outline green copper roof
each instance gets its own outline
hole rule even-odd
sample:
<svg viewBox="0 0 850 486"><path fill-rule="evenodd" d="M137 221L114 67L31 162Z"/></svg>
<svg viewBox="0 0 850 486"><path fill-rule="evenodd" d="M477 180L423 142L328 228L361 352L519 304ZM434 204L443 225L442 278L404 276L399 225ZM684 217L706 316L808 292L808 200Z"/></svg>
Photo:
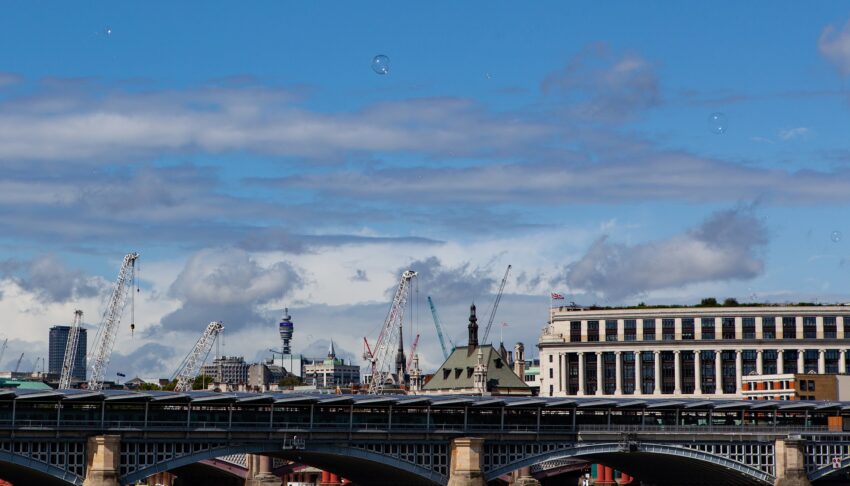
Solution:
<svg viewBox="0 0 850 486"><path fill-rule="evenodd" d="M50 386L42 382L36 381L26 381L20 380L4 379L0 378L0 388L13 388L18 389L41 390L53 390Z"/></svg>

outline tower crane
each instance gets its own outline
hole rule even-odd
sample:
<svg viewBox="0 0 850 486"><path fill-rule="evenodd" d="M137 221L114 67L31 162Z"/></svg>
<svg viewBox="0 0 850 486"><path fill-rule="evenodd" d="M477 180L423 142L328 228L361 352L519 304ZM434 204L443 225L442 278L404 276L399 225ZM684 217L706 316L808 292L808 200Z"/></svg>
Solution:
<svg viewBox="0 0 850 486"><path fill-rule="evenodd" d="M427 298L430 307L437 333L444 357L444 359L447 359L449 355L449 352L446 346L444 335L442 329L441 321L439 317L435 306L430 295ZM454 342L453 343L450 337L449 340L453 350L455 347Z"/></svg>
<svg viewBox="0 0 850 486"><path fill-rule="evenodd" d="M118 276L106 309L103 316L95 338L95 343L91 357L91 365L88 389L98 391L102 389L106 370L108 365L120 322L132 285L135 280L135 262L140 257L138 253L133 252L126 255L119 270Z"/></svg>
<svg viewBox="0 0 850 486"><path fill-rule="evenodd" d="M59 384L58 389L70 389L71 385L72 373L76 359L83 311L79 310L75 310L73 324L69 332L67 340Z"/></svg>
<svg viewBox="0 0 850 486"><path fill-rule="evenodd" d="M30 375L34 375L36 372L38 368L39 362L43 361L43 358L38 356L34 364L30 373Z"/></svg>
<svg viewBox="0 0 850 486"><path fill-rule="evenodd" d="M192 387L192 381L198 373L210 352L213 344L224 328L223 323L219 321L214 321L209 323L207 327L193 348L183 361L178 369L172 377L172 381L176 378L177 382L174 390L178 392L190 391Z"/></svg>
<svg viewBox="0 0 850 486"><path fill-rule="evenodd" d="M2 347L0 347L0 366L2 366L2 359L5 353L7 346L8 342L8 338L6 338L3 343Z"/></svg>
<svg viewBox="0 0 850 486"><path fill-rule="evenodd" d="M22 352L18 360L14 370L14 373L17 373L20 367L22 359L23 359L25 353L23 352Z"/></svg>
<svg viewBox="0 0 850 486"><path fill-rule="evenodd" d="M495 300L493 306L481 343L483 345L487 343L487 339L496 314L510 270L513 267L509 264L502 280Z"/></svg>
<svg viewBox="0 0 850 486"><path fill-rule="evenodd" d="M386 378L389 374L392 363L392 347L395 342L398 329L402 325L404 313L411 281L418 273L407 269L402 275L386 318L372 352L367 359L370 363L371 375L368 392L370 394L382 394Z"/></svg>

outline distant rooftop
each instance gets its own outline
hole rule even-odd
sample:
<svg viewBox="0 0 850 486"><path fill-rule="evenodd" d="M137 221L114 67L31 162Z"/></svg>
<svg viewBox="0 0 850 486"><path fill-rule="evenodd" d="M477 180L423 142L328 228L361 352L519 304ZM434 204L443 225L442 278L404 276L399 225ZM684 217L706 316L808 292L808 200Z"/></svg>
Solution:
<svg viewBox="0 0 850 486"><path fill-rule="evenodd" d="M649 305L642 303L630 306L601 306L597 305L583 306L572 303L570 305L558 306L557 309L563 311L611 310L655 309L667 309L690 308L700 309L707 308L762 307L768 308L775 307L819 307L846 306L850 307L850 303L830 303L808 302L799 302L795 303L789 302L777 303L755 302L745 302L741 303L734 299L727 299L722 302L707 299L703 299L702 303L690 305L685 304L677 305Z"/></svg>

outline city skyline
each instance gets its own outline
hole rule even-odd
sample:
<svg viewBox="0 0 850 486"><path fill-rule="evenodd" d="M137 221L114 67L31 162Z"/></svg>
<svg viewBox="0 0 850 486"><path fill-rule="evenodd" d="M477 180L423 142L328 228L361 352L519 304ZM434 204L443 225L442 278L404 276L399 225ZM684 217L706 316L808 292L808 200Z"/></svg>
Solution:
<svg viewBox="0 0 850 486"><path fill-rule="evenodd" d="M519 7L506 2L411 7L382 2L336 6L332 16L317 6L265 4L257 10L189 2L162 10L99 3L83 6L14 5L0 21L0 330L9 342L2 369L21 354L46 357L48 328L70 323L75 308L84 310L88 328L96 324L124 253L140 252L135 335L125 314L107 377L119 372L146 377L170 376L210 320L223 320L228 331L222 353L259 361L280 345L277 323L287 306L296 324L292 352L321 355L332 335L340 355L358 365L363 335L375 339L401 271L411 268L419 274L404 333L409 342L419 333L422 369L433 370L443 361L425 296L432 296L450 337L463 342L468 306L474 300L486 318L507 265L514 265L497 315L507 347L523 340L530 359L548 317L551 291L582 305L695 304L705 297L753 302L849 302L850 228L846 216L850 193L850 13L842 3L747 5L721 1L682 9L676 4L563 5L554 1ZM372 69L375 55L388 56L386 75Z"/></svg>

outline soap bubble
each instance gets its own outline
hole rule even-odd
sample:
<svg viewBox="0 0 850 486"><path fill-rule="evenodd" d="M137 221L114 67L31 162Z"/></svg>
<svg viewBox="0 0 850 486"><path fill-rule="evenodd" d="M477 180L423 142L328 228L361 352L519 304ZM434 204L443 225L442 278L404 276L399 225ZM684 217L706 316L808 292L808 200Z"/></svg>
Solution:
<svg viewBox="0 0 850 486"><path fill-rule="evenodd" d="M728 127L728 118L724 113L716 112L710 115L709 120L709 128L711 132L718 135L725 133Z"/></svg>
<svg viewBox="0 0 850 486"><path fill-rule="evenodd" d="M381 75L386 75L389 71L389 65L390 59L385 55L380 54L374 57L372 61L371 66L374 72Z"/></svg>
<svg viewBox="0 0 850 486"><path fill-rule="evenodd" d="M841 241L842 237L842 235L840 231L833 231L831 234L831 240L836 243Z"/></svg>

